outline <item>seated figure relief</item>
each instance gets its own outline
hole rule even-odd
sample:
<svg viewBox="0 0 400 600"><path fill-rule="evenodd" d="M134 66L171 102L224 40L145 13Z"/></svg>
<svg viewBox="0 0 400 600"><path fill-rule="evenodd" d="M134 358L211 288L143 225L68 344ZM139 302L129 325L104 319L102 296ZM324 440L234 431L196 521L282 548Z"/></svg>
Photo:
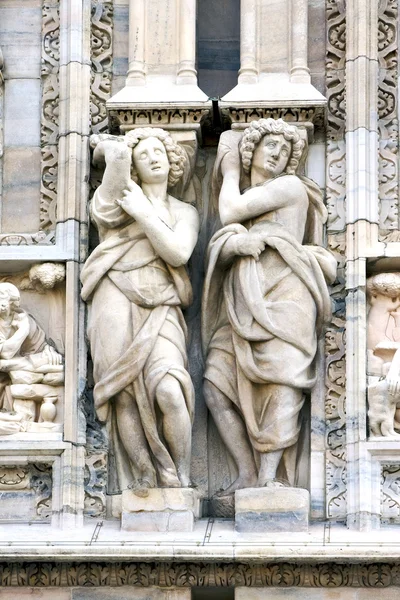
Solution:
<svg viewBox="0 0 400 600"><path fill-rule="evenodd" d="M197 242L199 226L198 213L194 207L169 195L168 188L177 184L187 166L187 158L182 148L162 129L140 128L118 137L106 135L92 136L93 164L105 164L104 177L91 202L91 218L98 230L100 242L86 262L82 274L82 297L88 304L88 334L93 362L95 408L100 422L107 423L109 436L109 491L131 488L139 495L146 495L148 487L189 487L190 481L191 433L194 409L194 392L192 382L187 370L186 327L182 312L192 301L192 289L185 267Z"/></svg>
<svg viewBox="0 0 400 600"><path fill-rule="evenodd" d="M206 402L222 438L237 468L237 478L219 496L229 496L242 487L294 485L296 481L296 456L301 424L300 415L306 395L316 382L315 361L318 339L331 314L331 306L327 285L335 280L336 262L333 256L321 246L322 231L327 215L320 189L312 180L295 174L304 153L305 143L297 129L281 120L262 119L252 122L244 132L228 131L221 136L214 172L214 188L219 197L219 213L222 227L211 239L208 250L208 262L203 300L203 334L206 363L204 389Z"/></svg>
<svg viewBox="0 0 400 600"><path fill-rule="evenodd" d="M367 281L367 296L369 305L367 334L368 414L370 432L373 436L382 437L400 437L400 273L381 273L370 277Z"/></svg>
<svg viewBox="0 0 400 600"><path fill-rule="evenodd" d="M0 435L7 435L24 432L34 433L60 431L62 425L54 422L57 411L56 406L64 380L64 370L63 357L48 342L43 330L29 313L20 307L20 293L16 286L10 283L0 283Z"/></svg>

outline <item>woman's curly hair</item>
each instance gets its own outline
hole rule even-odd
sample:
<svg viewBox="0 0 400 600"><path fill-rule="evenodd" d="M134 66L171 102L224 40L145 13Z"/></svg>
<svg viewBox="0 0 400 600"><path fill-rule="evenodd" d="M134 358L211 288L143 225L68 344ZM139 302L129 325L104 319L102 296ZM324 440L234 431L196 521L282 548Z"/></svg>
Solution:
<svg viewBox="0 0 400 600"><path fill-rule="evenodd" d="M133 149L140 141L152 137L159 139L163 144L165 148L170 166L168 178L168 186L172 187L176 185L183 174L187 159L185 152L178 144L174 142L168 132L160 128L148 128L139 128L129 131L125 136L125 140L128 146ZM135 176L135 172L133 170L133 176Z"/></svg>
<svg viewBox="0 0 400 600"><path fill-rule="evenodd" d="M290 175L295 174L297 168L304 149L305 142L301 138L296 128L288 124L283 119L263 118L256 121L252 121L249 126L244 132L239 145L239 151L241 156L243 168L246 173L250 172L255 149L265 135L272 134L283 135L286 141L291 143L292 148L285 172Z"/></svg>

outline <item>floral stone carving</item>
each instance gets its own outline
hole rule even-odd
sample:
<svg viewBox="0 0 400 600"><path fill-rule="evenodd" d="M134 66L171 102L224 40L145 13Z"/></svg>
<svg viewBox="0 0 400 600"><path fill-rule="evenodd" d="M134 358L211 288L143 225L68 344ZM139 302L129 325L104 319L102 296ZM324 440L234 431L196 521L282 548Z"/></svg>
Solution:
<svg viewBox="0 0 400 600"><path fill-rule="evenodd" d="M262 119L251 123L242 136L233 130L222 134L214 172L214 186L219 192L219 213L223 227L212 238L209 247L203 306L203 324L204 346L207 355L205 377L205 398L220 434L237 466L239 476L223 494L228 495L241 488L270 485L279 477L294 485L296 468L296 446L300 433L300 414L304 401L304 392L311 389L315 382L314 362L318 338L332 314L326 280L332 283L336 274L336 262L331 253L320 246L322 230L327 214L318 185L306 178L295 174L306 146L297 129L281 120Z"/></svg>
<svg viewBox="0 0 400 600"><path fill-rule="evenodd" d="M191 449L191 432L194 404L193 384L187 371L186 328L181 309L192 302L192 289L185 267L197 241L199 222L196 208L169 195L167 189L178 182L187 167L187 156L163 129L142 128L131 131L124 136L95 135L91 137L94 163L105 162L105 170L101 185L95 192L91 207L92 220L98 228L100 243L86 262L81 277L83 285L82 298L89 303L88 333L93 361L95 407L99 420L109 424L110 438L109 489L120 490L132 487L140 494L153 487L188 487Z"/></svg>

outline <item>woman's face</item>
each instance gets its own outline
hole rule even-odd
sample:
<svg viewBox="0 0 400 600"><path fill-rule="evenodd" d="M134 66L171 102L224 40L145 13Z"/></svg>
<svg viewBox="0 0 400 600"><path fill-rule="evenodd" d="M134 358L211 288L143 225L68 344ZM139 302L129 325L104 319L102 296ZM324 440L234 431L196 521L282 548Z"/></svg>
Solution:
<svg viewBox="0 0 400 600"><path fill-rule="evenodd" d="M133 149L133 161L139 178L142 183L161 183L167 180L170 168L167 154L163 143L157 137L149 137L139 142Z"/></svg>

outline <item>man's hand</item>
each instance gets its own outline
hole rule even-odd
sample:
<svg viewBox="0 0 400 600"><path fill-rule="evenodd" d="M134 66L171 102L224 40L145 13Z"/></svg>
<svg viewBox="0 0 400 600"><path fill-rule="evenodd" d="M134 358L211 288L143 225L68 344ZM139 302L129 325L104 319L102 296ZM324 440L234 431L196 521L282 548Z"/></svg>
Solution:
<svg viewBox="0 0 400 600"><path fill-rule="evenodd" d="M239 256L252 256L257 262L261 254L264 250L267 243L261 239L259 235L249 233L245 234L237 234L232 238L232 242L235 254Z"/></svg>
<svg viewBox="0 0 400 600"><path fill-rule="evenodd" d="M63 361L63 359L61 355L51 346L47 344L46 343L45 349L44 347L43 353L46 357L48 361L49 364L54 366L61 365L62 365Z"/></svg>
<svg viewBox="0 0 400 600"><path fill-rule="evenodd" d="M388 389L389 393L395 397L399 397L400 395L400 378L396 377L394 377L387 375L386 380L388 385Z"/></svg>
<svg viewBox="0 0 400 600"><path fill-rule="evenodd" d="M240 175L241 168L241 164L239 151L238 147L236 148L231 148L225 155L222 160L221 165L221 171L223 176L225 176L229 173L234 173Z"/></svg>
<svg viewBox="0 0 400 600"><path fill-rule="evenodd" d="M21 327L28 326L28 320L29 322L28 316L26 313L22 312L23 313L14 313L12 324L12 326L16 329L20 329Z"/></svg>

